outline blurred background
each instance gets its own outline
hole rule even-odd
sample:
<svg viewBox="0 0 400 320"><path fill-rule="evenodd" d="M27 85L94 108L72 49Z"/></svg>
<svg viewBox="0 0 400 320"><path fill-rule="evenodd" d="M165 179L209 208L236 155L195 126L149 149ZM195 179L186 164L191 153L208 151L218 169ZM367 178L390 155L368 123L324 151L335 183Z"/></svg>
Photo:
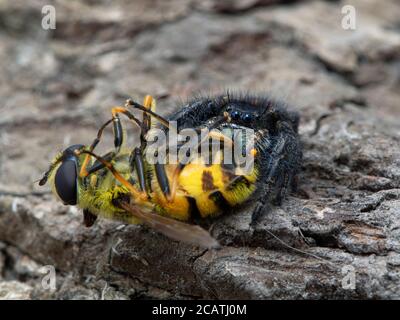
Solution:
<svg viewBox="0 0 400 320"><path fill-rule="evenodd" d="M396 0L301 1L267 0L133 0L79 0L41 1L0 0L0 189L3 211L8 211L14 195L19 201L31 192L48 192L47 188L38 188L34 183L47 168L54 155L69 145L77 143L87 144L92 141L100 125L110 118L110 107L123 103L128 96L140 101L147 93L159 98L158 112L165 114L182 104L193 95L215 93L228 89L268 93L286 101L302 114L300 130L306 146L306 154L315 142L307 142L307 137L319 126L316 119L345 110L336 123L357 123L357 119L365 119L384 132L389 129L395 137L400 131L400 2ZM0 273L6 278L17 272L19 262L24 253L8 253L9 259L0 256ZM17 245L18 239L4 221L0 236L0 251ZM355 29L346 29L342 22L348 12L341 12L345 4L355 8ZM48 254L42 256L29 246L28 237L20 249L35 261L48 261ZM42 11L48 4L55 9L55 20L48 21L50 11ZM111 132L107 132L103 148L111 148ZM43 28L43 24L55 23L51 29ZM346 144L339 145L350 154ZM70 270L61 263L57 268ZM1 271L8 264L9 273ZM320 145L328 143L320 137ZM25 226L26 220L15 224ZM386 179L394 178L393 172ZM308 173L316 169L310 166ZM77 213L74 219L81 221Z"/></svg>
<svg viewBox="0 0 400 320"><path fill-rule="evenodd" d="M1 189L29 190L34 188L32 182L38 178L56 152L73 143L89 143L95 135L97 129L110 115L110 107L123 103L130 95L141 102L145 94L163 97L159 102L159 112L164 113L180 104L193 94L219 92L228 89L234 89L267 92L286 100L300 110L306 110L303 123L310 121L334 105L349 101L365 106L371 106L374 115L395 120L400 114L399 102L400 70L399 58L400 38L400 10L398 1L381 2L372 0L346 1L215 0L129 1L4 1L0 1L0 175ZM356 10L356 30L344 30L342 26L342 7L350 3ZM55 29L43 30L42 23L47 23L48 11L42 12L42 7L52 5L55 9Z"/></svg>

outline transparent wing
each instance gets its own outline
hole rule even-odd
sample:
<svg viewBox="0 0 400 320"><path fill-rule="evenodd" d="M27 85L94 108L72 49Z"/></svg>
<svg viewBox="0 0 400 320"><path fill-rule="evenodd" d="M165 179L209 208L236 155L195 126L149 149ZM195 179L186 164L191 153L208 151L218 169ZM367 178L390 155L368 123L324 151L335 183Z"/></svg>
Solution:
<svg viewBox="0 0 400 320"><path fill-rule="evenodd" d="M119 201L118 203L121 208L129 212L145 224L157 231L172 239L205 248L210 249L216 249L220 247L220 245L218 241L210 235L210 233L199 226L192 225L169 218L153 213L146 213L142 211L137 207L124 201Z"/></svg>

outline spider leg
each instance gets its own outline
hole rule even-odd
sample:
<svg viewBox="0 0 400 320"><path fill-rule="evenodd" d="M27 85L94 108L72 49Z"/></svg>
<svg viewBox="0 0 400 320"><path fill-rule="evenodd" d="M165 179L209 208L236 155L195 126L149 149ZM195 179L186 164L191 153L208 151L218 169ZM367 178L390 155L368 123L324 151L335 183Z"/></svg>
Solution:
<svg viewBox="0 0 400 320"><path fill-rule="evenodd" d="M283 121L277 123L279 134L275 137L270 137L266 134L261 138L271 141L269 147L264 151L262 156L267 159L266 164L267 174L263 177L260 188L257 200L257 204L252 217L252 225L258 220L263 213L270 211L272 205L280 205L291 186L294 175L298 168L298 160L301 155L298 144L298 140L291 126Z"/></svg>

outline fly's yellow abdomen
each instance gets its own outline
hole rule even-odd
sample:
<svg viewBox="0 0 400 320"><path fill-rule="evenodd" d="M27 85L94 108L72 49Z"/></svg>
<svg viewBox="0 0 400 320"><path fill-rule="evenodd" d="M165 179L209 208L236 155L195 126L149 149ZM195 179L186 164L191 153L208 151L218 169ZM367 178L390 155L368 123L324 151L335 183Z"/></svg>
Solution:
<svg viewBox="0 0 400 320"><path fill-rule="evenodd" d="M180 173L177 182L177 191L174 198L168 200L162 192L154 174L152 184L154 193L152 199L158 206L164 214L179 220L188 220L196 216L203 218L216 215L231 207L235 206L242 203L248 199L255 189L255 182L257 178L257 172L255 168L247 175L236 175L232 172L224 168L221 161L216 161L216 164L207 165L201 159L197 158L186 165ZM166 174L171 185L173 179L173 174L177 165L166 164Z"/></svg>
<svg viewBox="0 0 400 320"><path fill-rule="evenodd" d="M157 180L156 175L152 166L150 167L152 172L151 177L151 187L152 191L151 196L151 200L156 206L157 211L168 216L178 220L186 221L190 219L190 205L189 201L186 196L186 192L182 191L179 187L173 199L167 199L161 189L160 185ZM175 165L166 164L165 167L166 174L170 185L173 177L174 172L177 166Z"/></svg>
<svg viewBox="0 0 400 320"><path fill-rule="evenodd" d="M190 216L190 204L186 196L179 192L176 195L172 201L167 199L158 187L155 191L152 200L157 206L156 208L163 213L172 218L179 220L185 221L189 220Z"/></svg>
<svg viewBox="0 0 400 320"><path fill-rule="evenodd" d="M179 184L181 188L187 191L188 195L194 199L201 217L205 217L217 214L220 210L219 206L210 197L211 192L218 192L224 188L222 174L219 165L213 165L208 167L203 164L190 163L184 168L179 178Z"/></svg>

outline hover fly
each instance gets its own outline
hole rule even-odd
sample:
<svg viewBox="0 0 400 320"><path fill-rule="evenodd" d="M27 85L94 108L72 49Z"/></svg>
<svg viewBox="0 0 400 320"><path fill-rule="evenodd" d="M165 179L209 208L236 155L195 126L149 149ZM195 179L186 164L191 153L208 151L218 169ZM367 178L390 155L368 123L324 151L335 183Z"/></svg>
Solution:
<svg viewBox="0 0 400 320"><path fill-rule="evenodd" d="M194 99L174 113L165 118L156 112L156 101L152 96L146 96L142 105L130 99L122 106L117 106L111 109L112 118L99 129L97 136L90 145L72 145L57 155L38 184L43 185L49 180L54 194L66 205L76 205L83 209L84 223L89 227L93 225L98 216L121 221L128 224L143 223L173 239L208 248L215 248L220 245L209 233L197 224L201 220L229 212L239 205L250 202L256 202L255 219L271 204L279 205L292 184L299 167L302 155L298 134L299 117L297 113L288 111L282 103L264 96L223 94L217 96ZM167 135L191 128L195 130L209 129L209 133L193 146L195 151L207 140L220 148L212 162L207 162L201 154L188 155L185 160L150 163L145 156L149 149L149 137L153 128L161 130ZM245 170L236 162L226 163L221 148L227 146L234 148L232 132L238 129L253 129L255 141L250 150L245 147L246 138L239 139L239 149L253 156L254 160L251 170ZM130 148L124 146L124 131L120 116L125 116L136 126L140 127L140 145ZM94 150L101 139L104 129L112 123L114 134L114 149L100 157ZM133 110L140 110L142 114L141 120L133 114ZM181 152L183 144L178 142L174 148ZM168 145L167 154L173 149Z"/></svg>

